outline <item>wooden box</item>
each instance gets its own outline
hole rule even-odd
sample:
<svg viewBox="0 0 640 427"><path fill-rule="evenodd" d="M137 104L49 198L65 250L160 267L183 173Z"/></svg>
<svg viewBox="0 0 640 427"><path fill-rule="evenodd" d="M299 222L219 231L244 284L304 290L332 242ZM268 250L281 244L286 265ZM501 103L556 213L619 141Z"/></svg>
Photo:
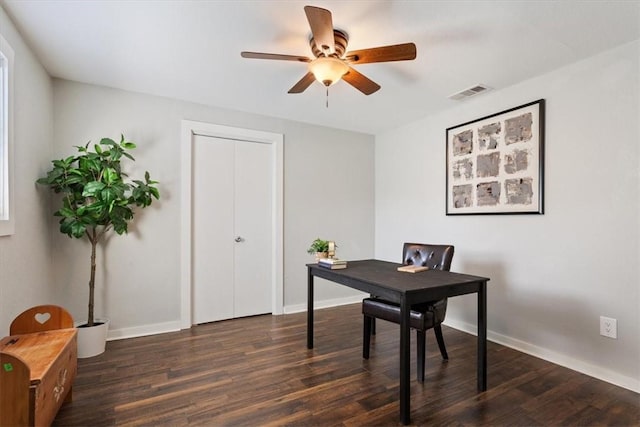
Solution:
<svg viewBox="0 0 640 427"><path fill-rule="evenodd" d="M0 416L0 424L25 425L25 417L29 426L49 426L54 419L58 410L63 403L71 400L71 390L77 371L77 330L72 328L8 336L0 340L0 353L2 353L2 364L0 368L2 410ZM28 398L28 403L23 402ZM24 414L27 407L28 413ZM28 387L28 393L24 391Z"/></svg>

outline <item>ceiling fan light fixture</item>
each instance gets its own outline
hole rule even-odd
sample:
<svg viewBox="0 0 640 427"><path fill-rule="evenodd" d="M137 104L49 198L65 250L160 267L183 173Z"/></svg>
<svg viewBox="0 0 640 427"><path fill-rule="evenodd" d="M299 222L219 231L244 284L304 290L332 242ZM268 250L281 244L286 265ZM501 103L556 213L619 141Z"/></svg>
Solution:
<svg viewBox="0 0 640 427"><path fill-rule="evenodd" d="M343 61L334 57L319 57L309 63L308 67L310 72L312 73L317 80L327 87L334 84L342 78L349 70L349 66Z"/></svg>

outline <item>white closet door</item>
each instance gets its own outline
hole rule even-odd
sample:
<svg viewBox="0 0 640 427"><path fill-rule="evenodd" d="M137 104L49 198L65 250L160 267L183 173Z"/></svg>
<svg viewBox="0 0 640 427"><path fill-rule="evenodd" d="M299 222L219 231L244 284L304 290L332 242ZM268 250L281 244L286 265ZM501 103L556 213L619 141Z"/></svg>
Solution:
<svg viewBox="0 0 640 427"><path fill-rule="evenodd" d="M194 324L245 316L271 312L271 297L272 269L271 265L272 235L272 152L269 145L251 142L201 136L195 136L193 142L193 212L192 225L193 299L192 303Z"/></svg>

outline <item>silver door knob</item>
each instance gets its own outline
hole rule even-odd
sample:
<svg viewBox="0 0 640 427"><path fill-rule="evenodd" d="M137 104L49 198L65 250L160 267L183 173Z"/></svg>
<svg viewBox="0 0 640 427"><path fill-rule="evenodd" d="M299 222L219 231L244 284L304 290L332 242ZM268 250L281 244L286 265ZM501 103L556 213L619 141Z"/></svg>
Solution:
<svg viewBox="0 0 640 427"><path fill-rule="evenodd" d="M244 240L241 236L237 236L235 239L235 242L243 242Z"/></svg>

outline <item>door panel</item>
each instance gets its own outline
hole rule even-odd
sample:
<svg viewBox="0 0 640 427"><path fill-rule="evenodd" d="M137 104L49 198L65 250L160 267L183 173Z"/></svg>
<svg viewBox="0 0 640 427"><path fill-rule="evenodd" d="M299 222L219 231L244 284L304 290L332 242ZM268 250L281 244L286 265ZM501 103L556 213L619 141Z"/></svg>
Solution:
<svg viewBox="0 0 640 427"><path fill-rule="evenodd" d="M234 145L232 141L195 135L193 145L193 207L192 211L193 273L193 318L195 323L203 323L218 320L233 318L233 285L234 278L233 269L234 233L232 225L234 221L234 188L233 184L234 174Z"/></svg>
<svg viewBox="0 0 640 427"><path fill-rule="evenodd" d="M272 151L270 145L250 142L236 142L235 182L235 232L243 239L235 245L235 284L234 315L238 317L271 312L271 284L272 218Z"/></svg>

